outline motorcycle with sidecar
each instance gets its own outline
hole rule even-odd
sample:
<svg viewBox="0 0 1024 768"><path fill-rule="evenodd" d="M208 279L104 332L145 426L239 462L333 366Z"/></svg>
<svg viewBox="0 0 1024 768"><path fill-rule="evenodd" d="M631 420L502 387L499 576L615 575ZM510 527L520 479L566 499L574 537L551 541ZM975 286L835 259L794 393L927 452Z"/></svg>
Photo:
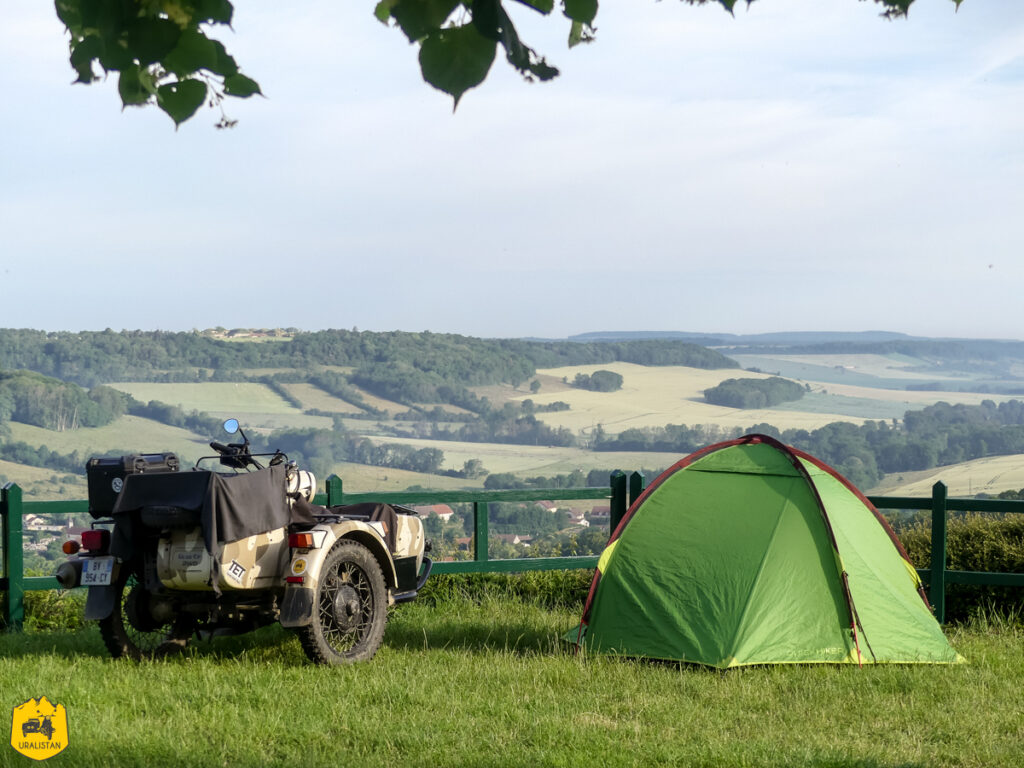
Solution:
<svg viewBox="0 0 1024 768"><path fill-rule="evenodd" d="M181 470L175 454L152 454L90 459L87 465L91 527L64 547L70 557L59 566L56 577L63 588L88 587L84 618L98 621L102 639L112 656L140 660L181 650L193 639L250 631L275 622L295 630L309 659L320 664L343 664L371 659L383 640L389 605L414 599L431 571L421 519L401 506L369 503L329 508L313 504L317 480L281 452L254 454L236 419L223 423L227 434L240 434L241 443L209 443L216 454L201 458L191 471Z"/></svg>

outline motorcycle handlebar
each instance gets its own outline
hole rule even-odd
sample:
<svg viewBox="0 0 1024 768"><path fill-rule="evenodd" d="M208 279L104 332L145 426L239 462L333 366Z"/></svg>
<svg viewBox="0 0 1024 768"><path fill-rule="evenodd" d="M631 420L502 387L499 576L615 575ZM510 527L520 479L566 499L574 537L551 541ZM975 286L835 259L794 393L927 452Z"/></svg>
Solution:
<svg viewBox="0 0 1024 768"><path fill-rule="evenodd" d="M210 443L210 447L214 450L221 454L225 454L230 452L228 446L215 441Z"/></svg>

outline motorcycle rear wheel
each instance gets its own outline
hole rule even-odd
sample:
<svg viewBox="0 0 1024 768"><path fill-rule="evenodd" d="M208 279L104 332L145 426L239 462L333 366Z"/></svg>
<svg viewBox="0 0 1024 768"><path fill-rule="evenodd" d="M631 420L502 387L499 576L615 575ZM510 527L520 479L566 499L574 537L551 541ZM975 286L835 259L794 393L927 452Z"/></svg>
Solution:
<svg viewBox="0 0 1024 768"><path fill-rule="evenodd" d="M132 605L148 598L148 594L132 573L121 576L118 584L119 594L110 615L99 622L100 635L109 653L115 658L126 657L136 661L173 654L184 650L193 632L191 622L184 616L162 625L147 625L140 617L133 620L132 616L145 615L139 605Z"/></svg>
<svg viewBox="0 0 1024 768"><path fill-rule="evenodd" d="M302 646L311 662L328 665L341 665L370 660L381 645L387 618L387 592L382 571L376 559L366 547L356 541L342 540L336 544L327 556L322 566L313 606L313 619L310 624L297 630Z"/></svg>

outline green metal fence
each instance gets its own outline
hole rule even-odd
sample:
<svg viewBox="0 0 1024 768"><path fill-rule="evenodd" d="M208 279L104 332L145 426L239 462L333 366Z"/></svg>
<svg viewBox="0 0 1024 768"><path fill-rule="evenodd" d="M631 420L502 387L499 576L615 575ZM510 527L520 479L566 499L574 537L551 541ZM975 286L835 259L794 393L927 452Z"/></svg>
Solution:
<svg viewBox="0 0 1024 768"><path fill-rule="evenodd" d="M644 489L644 478L642 473L617 471L611 474L608 487L483 491L344 493L342 479L333 475L327 478L326 492L315 499L316 503L329 505L353 504L367 501L405 505L471 503L474 511L473 558L468 560L435 562L432 573L511 572L534 570L552 570L596 567L598 556L489 560L488 555L488 505L492 503L534 501L603 500L610 501L611 527L615 527L631 503ZM3 558L0 582L0 626L12 629L21 628L24 617L24 595L26 591L58 589L59 585L54 577L24 577L23 572L23 515L88 514L88 502L84 500L68 501L23 501L21 489L17 485L9 483L0 490L0 544Z"/></svg>
<svg viewBox="0 0 1024 768"><path fill-rule="evenodd" d="M435 562L433 573L512 572L596 567L598 556L488 560L488 505L492 503L534 501L610 500L611 530L615 529L628 507L644 490L643 474L618 472L612 473L608 487L488 491L406 492L349 494L344 492L342 480L334 475L327 479L326 494L318 496L317 503L330 505L351 504L368 501L398 504L438 504L471 503L473 508L472 560ZM1024 574L946 570L947 520L949 511L1024 513L1024 501L963 499L947 498L947 487L941 482L934 484L931 497L868 497L878 509L931 511L931 568L917 570L929 589L929 597L939 621L945 621L945 592L947 584L968 584L1024 586ZM60 588L54 577L23 577L23 515L87 514L87 501L23 501L20 487L9 483L0 490L0 543L2 551L0 626L18 630L23 624L25 591Z"/></svg>

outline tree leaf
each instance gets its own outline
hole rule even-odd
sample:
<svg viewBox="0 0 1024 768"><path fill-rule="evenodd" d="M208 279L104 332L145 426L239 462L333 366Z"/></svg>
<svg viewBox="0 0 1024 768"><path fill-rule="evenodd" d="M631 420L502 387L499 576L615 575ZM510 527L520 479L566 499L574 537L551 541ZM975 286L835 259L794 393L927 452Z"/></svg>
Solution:
<svg viewBox="0 0 1024 768"><path fill-rule="evenodd" d="M472 24L442 29L423 40L420 49L419 58L423 79L434 87L453 96L455 108L461 97L467 90L480 84L486 77L496 54L496 43L482 36Z"/></svg>
<svg viewBox="0 0 1024 768"><path fill-rule="evenodd" d="M460 0L399 0L391 7L391 14L411 42L415 42L424 38L440 29L456 7L460 4Z"/></svg>
<svg viewBox="0 0 1024 768"><path fill-rule="evenodd" d="M568 47L572 48L585 41L584 34L585 25L581 22L577 21L572 21L568 41Z"/></svg>
<svg viewBox="0 0 1024 768"><path fill-rule="evenodd" d="M195 18L205 21L230 25L233 17L233 5L227 0L197 0L196 7Z"/></svg>
<svg viewBox="0 0 1024 768"><path fill-rule="evenodd" d="M564 15L573 20L591 26L596 16L598 8L598 0L563 0L563 9Z"/></svg>
<svg viewBox="0 0 1024 768"><path fill-rule="evenodd" d="M192 29L182 31L175 47L161 59L161 64L170 72L180 77L194 73L202 68L216 73L218 65L218 51L213 41L208 38L200 31Z"/></svg>
<svg viewBox="0 0 1024 768"><path fill-rule="evenodd" d="M157 102L160 108L164 111L174 120L176 127L193 115L206 99L207 93L207 86L199 80L189 79L163 85L157 89Z"/></svg>
<svg viewBox="0 0 1024 768"><path fill-rule="evenodd" d="M384 24L388 23L391 17L392 10L399 0L380 0L375 7L374 12L375 17Z"/></svg>
<svg viewBox="0 0 1024 768"><path fill-rule="evenodd" d="M80 3L74 0L55 0L55 7L58 17L65 26L73 33L77 33L81 30L82 22L80 7Z"/></svg>
<svg viewBox="0 0 1024 768"><path fill-rule="evenodd" d="M223 76L227 77L238 73L238 67L235 60L226 50L223 44L220 41L214 40L212 42L215 48L217 60L215 66L212 71Z"/></svg>
<svg viewBox="0 0 1024 768"><path fill-rule="evenodd" d="M554 0L517 0L520 4L525 5L542 14L546 15L550 14L554 6Z"/></svg>
<svg viewBox="0 0 1024 768"><path fill-rule="evenodd" d="M182 29L168 18L138 18L128 31L128 44L140 64L146 65L159 62L175 48L182 34Z"/></svg>
<svg viewBox="0 0 1024 768"><path fill-rule="evenodd" d="M140 79L140 68L134 64L121 70L118 82L118 91L122 99L123 107L144 105L150 98L151 94L143 85Z"/></svg>
<svg viewBox="0 0 1024 768"><path fill-rule="evenodd" d="M126 45L120 40L114 40L108 39L98 60L105 71L120 71L134 64L134 60Z"/></svg>
<svg viewBox="0 0 1024 768"><path fill-rule="evenodd" d="M101 55L104 47L102 39L95 35L89 35L74 44L70 57L71 66L77 71L78 77L75 82L90 83L97 78L92 67L92 61Z"/></svg>
<svg viewBox="0 0 1024 768"><path fill-rule="evenodd" d="M262 95L260 87L256 81L239 73L224 78L224 89L226 94L241 98L247 98L255 94Z"/></svg>

